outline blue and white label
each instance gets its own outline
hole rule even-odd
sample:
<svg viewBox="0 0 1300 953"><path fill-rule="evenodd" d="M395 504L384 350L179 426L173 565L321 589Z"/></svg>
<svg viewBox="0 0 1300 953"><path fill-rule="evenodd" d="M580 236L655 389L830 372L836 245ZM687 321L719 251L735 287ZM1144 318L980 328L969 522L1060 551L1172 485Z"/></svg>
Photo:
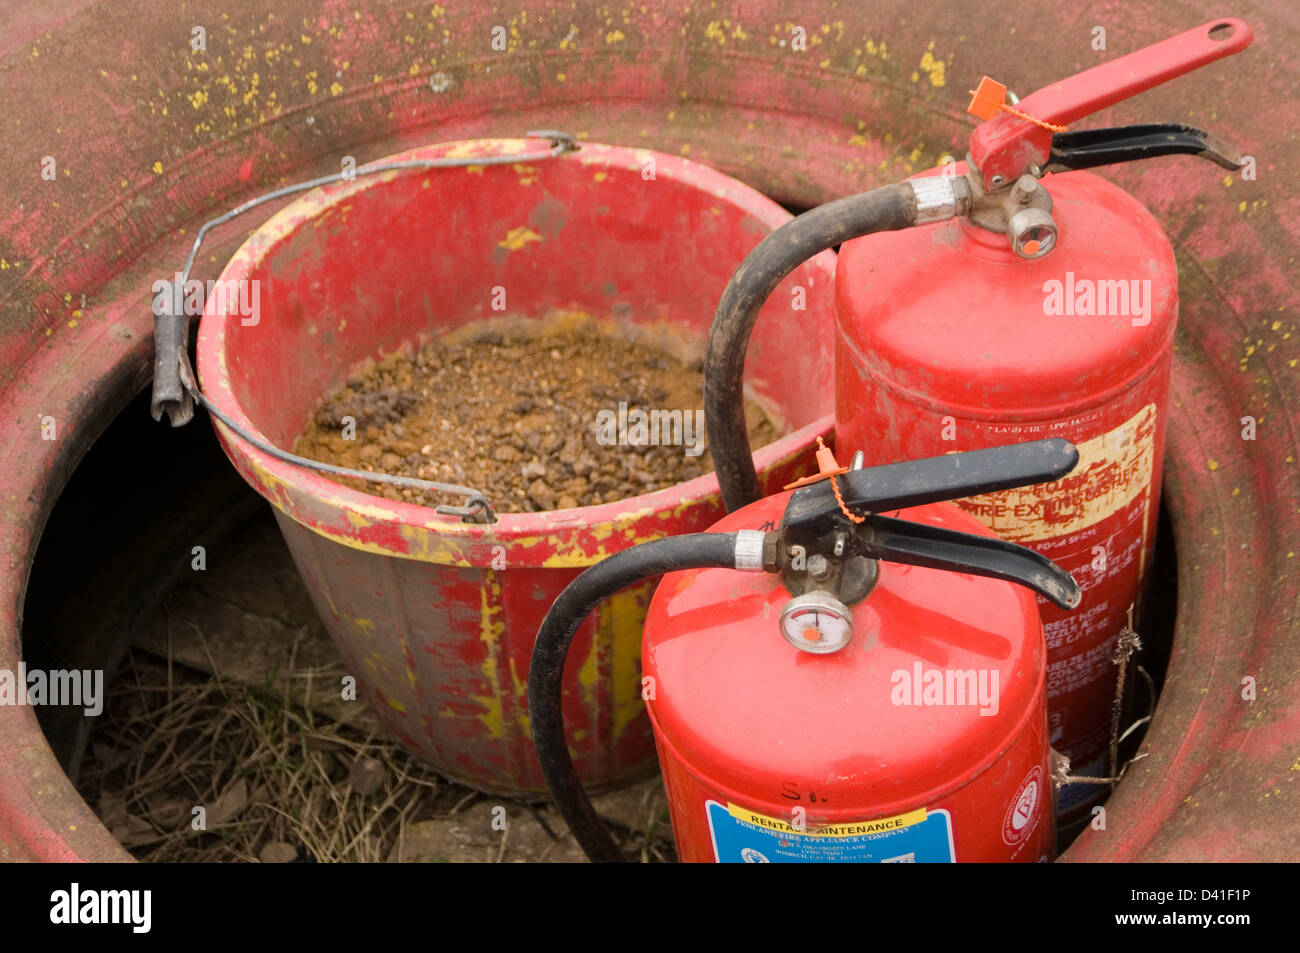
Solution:
<svg viewBox="0 0 1300 953"><path fill-rule="evenodd" d="M716 861L724 863L950 863L955 862L951 817L948 811L919 809L902 815L865 821L833 824L810 831L797 830L786 821L761 814L734 804L723 804L712 800L705 802Z"/></svg>

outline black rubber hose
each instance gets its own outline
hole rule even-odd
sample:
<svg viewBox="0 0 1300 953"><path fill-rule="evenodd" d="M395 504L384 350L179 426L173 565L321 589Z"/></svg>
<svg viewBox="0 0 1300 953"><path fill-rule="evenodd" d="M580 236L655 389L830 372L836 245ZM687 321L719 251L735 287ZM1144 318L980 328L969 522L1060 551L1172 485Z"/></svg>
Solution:
<svg viewBox="0 0 1300 953"><path fill-rule="evenodd" d="M804 261L845 241L875 232L906 229L916 223L917 196L909 183L898 183L827 203L802 214L768 235L740 264L723 293L710 330L704 366L704 404L708 439L725 507L730 511L754 501L761 495L758 480L753 464L744 415L743 372L749 339L761 309L782 280Z"/></svg>
<svg viewBox="0 0 1300 953"><path fill-rule="evenodd" d="M735 567L736 533L698 533L651 541L617 553L588 568L564 589L543 619L532 654L528 686L531 729L536 753L553 798L580 846L593 862L624 862L622 855L586 795L570 755L562 716L562 678L567 654L578 627L601 601L634 582L673 571L712 567L731 568Z"/></svg>

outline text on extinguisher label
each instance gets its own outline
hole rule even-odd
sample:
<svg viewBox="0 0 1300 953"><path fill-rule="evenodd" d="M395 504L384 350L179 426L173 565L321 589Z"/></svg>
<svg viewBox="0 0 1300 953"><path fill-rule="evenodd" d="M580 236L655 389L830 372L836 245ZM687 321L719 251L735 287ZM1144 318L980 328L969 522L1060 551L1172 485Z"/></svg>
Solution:
<svg viewBox="0 0 1300 953"><path fill-rule="evenodd" d="M891 817L818 826L815 830L798 830L787 821L762 814L735 804L723 804L710 800L705 804L717 862L759 863L776 862L786 863L865 862L889 863L912 862L955 863L951 818L949 811L920 809Z"/></svg>
<svg viewBox="0 0 1300 953"><path fill-rule="evenodd" d="M1005 540L1030 545L1037 541L1062 537L1089 528L1148 494L1153 473L1157 415L1156 404L1148 404L1116 429L1076 443L1080 461L1069 475L1053 482L974 496L957 501L957 505L984 523Z"/></svg>

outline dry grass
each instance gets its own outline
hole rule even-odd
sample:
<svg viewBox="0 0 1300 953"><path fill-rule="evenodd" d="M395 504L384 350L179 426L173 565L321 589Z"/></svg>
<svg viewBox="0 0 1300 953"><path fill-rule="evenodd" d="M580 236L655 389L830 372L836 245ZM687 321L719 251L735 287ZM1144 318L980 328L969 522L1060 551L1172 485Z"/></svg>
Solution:
<svg viewBox="0 0 1300 953"><path fill-rule="evenodd" d="M441 779L383 735L324 717L310 705L313 684L326 679L337 686L341 671L333 668L294 669L257 687L191 670L135 649L112 686L77 786L117 839L139 860L152 862L293 861L349 862L385 860L394 855L411 860L407 833L422 821L455 818L490 809L486 803L503 801ZM661 790L651 788L639 799L632 823L610 825L628 855L649 863L675 859ZM551 841L536 860L577 850L555 813L522 806ZM516 859L510 832L520 830L515 821L485 858L449 846L448 857L502 861ZM202 807L205 824L196 830L196 808Z"/></svg>
<svg viewBox="0 0 1300 953"><path fill-rule="evenodd" d="M105 722L99 726L79 785L112 832L138 859L152 861L245 861L283 858L287 851L306 859L341 861L382 861L410 820L453 812L476 794L442 782L389 740L319 717L294 697L310 698L311 681L338 674L318 668L295 672L277 688L275 679L256 687L201 674L136 651L109 695ZM206 813L204 829L195 829L198 806Z"/></svg>

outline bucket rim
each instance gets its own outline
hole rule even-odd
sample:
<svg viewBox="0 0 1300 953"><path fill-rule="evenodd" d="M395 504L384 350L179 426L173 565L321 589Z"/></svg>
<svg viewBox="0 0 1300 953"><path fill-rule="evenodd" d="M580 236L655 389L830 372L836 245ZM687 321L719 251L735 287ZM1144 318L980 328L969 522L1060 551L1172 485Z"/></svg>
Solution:
<svg viewBox="0 0 1300 953"><path fill-rule="evenodd" d="M618 550L672 533L691 511L706 506L722 513L717 476L710 472L663 489L608 503L533 513L498 513L496 524L468 523L424 505L389 499L346 486L325 475L268 456L213 417L212 424L227 455L243 478L281 513L319 535L351 548L378 554L467 567L489 566L506 546L505 563L511 567L575 568L589 566ZM687 158L653 150L582 141L580 150L546 162L576 162L638 173L647 157L653 157L656 178L673 179L724 200L773 231L794 217L773 200L737 179ZM296 232L332 208L404 176L442 174L464 169L414 169L389 171L325 185L303 194L267 219L240 246L222 269L218 281L238 281L258 272L266 256ZM198 332L197 373L205 393L222 412L259 440L274 444L248 416L234 392L226 359L227 330L235 317L215 296L206 301ZM753 452L753 459L760 476L792 463L833 429L833 393L826 392L824 413L810 423ZM382 163L455 156L492 156L536 151L537 139L483 138L427 144L381 158ZM833 285L835 254L826 250L799 267L820 270L829 287Z"/></svg>

